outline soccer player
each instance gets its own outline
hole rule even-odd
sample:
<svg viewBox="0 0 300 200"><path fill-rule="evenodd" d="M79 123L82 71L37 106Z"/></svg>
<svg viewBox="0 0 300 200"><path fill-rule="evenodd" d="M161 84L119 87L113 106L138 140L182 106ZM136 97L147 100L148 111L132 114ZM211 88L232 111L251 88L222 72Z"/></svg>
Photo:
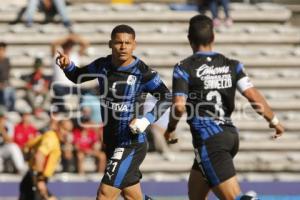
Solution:
<svg viewBox="0 0 300 200"><path fill-rule="evenodd" d="M57 59L58 64L64 71L67 77L75 83L82 82L93 79L98 75L99 89L100 93L101 113L104 126L103 131L107 157L108 161L105 172L98 191L97 200L115 200L122 193L125 199L142 200L144 197L141 190L140 183L141 175L139 168L146 155L147 147L146 137L144 132L146 128L160 117L170 105L169 98L169 91L156 71L154 71L138 58L132 55L136 47L135 32L129 25L118 25L112 31L109 43L112 53L106 57L102 57L97 59L90 64L80 68L75 66L66 55L59 52ZM154 108L143 116L140 116L138 112L139 108L138 103L142 101L142 97L144 93L149 93L155 96L158 100Z"/></svg>
<svg viewBox="0 0 300 200"><path fill-rule="evenodd" d="M27 143L25 147L31 155L29 163L29 170L22 180L20 184L20 193L19 200L56 200L57 198L48 191L47 184L48 179L52 176L60 160L61 154L60 144L65 141L67 135L72 131L73 125L70 120L62 120L58 122L57 129L49 131L43 134L38 136Z"/></svg>
<svg viewBox="0 0 300 200"><path fill-rule="evenodd" d="M191 170L188 184L189 200L202 200L206 199L210 190L214 192L219 199L224 200L251 199L253 198L242 194L236 176L235 169L233 163L233 157L237 154L239 144L238 133L230 118L234 108L234 100L236 88L249 101L256 112L264 117L269 124L270 128L274 128L275 132L274 139L280 136L284 133L284 129L264 98L255 88L246 74L242 63L236 60L230 59L219 53L212 51L214 42L213 23L211 19L203 15L198 15L190 19L189 25L188 38L194 54L175 65L173 73L173 102L170 115L170 121L165 136L166 140L170 142L176 142L174 131L178 122L186 110L188 118L187 121L190 127L193 139L193 145L195 152L195 157L193 166Z"/></svg>

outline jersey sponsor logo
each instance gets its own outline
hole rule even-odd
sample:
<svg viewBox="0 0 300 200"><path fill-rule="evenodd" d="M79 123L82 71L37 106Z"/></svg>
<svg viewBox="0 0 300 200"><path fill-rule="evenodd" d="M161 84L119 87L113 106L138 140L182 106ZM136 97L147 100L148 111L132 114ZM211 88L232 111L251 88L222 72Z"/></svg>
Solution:
<svg viewBox="0 0 300 200"><path fill-rule="evenodd" d="M116 148L112 157L112 159L119 160L121 160L122 157L124 152L124 148Z"/></svg>
<svg viewBox="0 0 300 200"><path fill-rule="evenodd" d="M136 83L137 77L133 75L129 75L127 79L127 84L130 85L134 85Z"/></svg>
<svg viewBox="0 0 300 200"><path fill-rule="evenodd" d="M232 79L229 66L223 66L219 67L209 66L205 64L204 64L197 69L196 70L196 76L201 79L204 83L204 89L208 90L209 89L221 89L228 88L232 87Z"/></svg>
<svg viewBox="0 0 300 200"><path fill-rule="evenodd" d="M212 66L208 66L207 64L205 64L201 65L196 71L197 71L197 77L201 77L207 75L211 75L226 74L230 72L229 67L229 66L216 67Z"/></svg>
<svg viewBox="0 0 300 200"><path fill-rule="evenodd" d="M107 108L111 109L115 111L123 112L127 112L129 111L128 106L128 105L120 103L115 103L110 101L104 100L104 102Z"/></svg>

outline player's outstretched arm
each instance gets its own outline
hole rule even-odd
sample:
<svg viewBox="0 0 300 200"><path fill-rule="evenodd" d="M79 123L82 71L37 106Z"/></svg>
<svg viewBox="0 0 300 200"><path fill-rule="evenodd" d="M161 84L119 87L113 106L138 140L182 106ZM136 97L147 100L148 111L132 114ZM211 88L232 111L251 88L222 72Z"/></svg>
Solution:
<svg viewBox="0 0 300 200"><path fill-rule="evenodd" d="M73 82L77 84L78 83L80 83L95 79L96 78L95 74L91 74L88 68L91 66L93 67L97 65L94 64L95 61L91 63L91 64L80 68L76 66L75 65L66 54L61 53L63 52L57 51L58 54L56 58L56 63L64 72L67 78Z"/></svg>
<svg viewBox="0 0 300 200"><path fill-rule="evenodd" d="M284 128L282 124L281 124L269 105L265 99L256 88L252 87L247 89L241 94L246 97L251 104L251 105L256 112L264 117L269 124L269 127L275 129L275 133L273 136L274 140L275 139L279 137L283 134L284 130Z"/></svg>

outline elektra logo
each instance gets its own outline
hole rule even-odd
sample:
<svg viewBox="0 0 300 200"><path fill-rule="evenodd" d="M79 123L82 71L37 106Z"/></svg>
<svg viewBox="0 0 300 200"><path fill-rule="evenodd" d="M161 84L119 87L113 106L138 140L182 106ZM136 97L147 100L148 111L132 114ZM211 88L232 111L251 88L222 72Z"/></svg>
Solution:
<svg viewBox="0 0 300 200"><path fill-rule="evenodd" d="M104 103L106 107L115 111L124 112L129 112L129 110L128 105L120 103L115 103L110 101L104 100Z"/></svg>

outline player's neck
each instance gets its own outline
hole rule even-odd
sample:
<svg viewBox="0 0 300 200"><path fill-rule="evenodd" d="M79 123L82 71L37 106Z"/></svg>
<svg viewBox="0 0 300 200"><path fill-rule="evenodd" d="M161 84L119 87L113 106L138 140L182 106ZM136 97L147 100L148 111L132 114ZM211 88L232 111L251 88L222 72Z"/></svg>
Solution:
<svg viewBox="0 0 300 200"><path fill-rule="evenodd" d="M132 57L131 58L125 61L119 60L114 60L113 58L112 62L115 67L125 67L129 65L135 61L135 59L136 58Z"/></svg>
<svg viewBox="0 0 300 200"><path fill-rule="evenodd" d="M193 47L193 51L194 53L199 52L211 52L212 50L212 45L211 44L209 45L201 45L194 48Z"/></svg>

